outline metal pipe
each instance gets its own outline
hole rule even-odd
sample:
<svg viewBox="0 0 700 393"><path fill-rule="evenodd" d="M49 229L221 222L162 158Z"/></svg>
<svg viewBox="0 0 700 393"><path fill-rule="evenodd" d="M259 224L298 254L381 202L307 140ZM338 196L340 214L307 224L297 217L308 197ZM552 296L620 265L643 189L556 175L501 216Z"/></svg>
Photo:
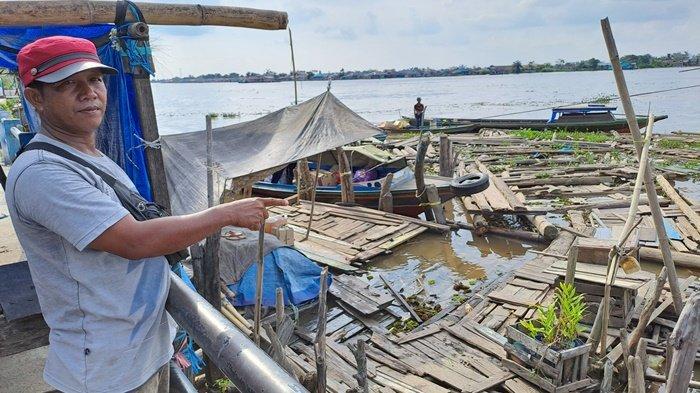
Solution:
<svg viewBox="0 0 700 393"><path fill-rule="evenodd" d="M308 391L298 382L222 315L217 311L201 296L187 287L181 279L171 271L171 283L166 308L175 321L188 332L193 340L201 347L208 356L241 392L291 393Z"/></svg>
<svg viewBox="0 0 700 393"><path fill-rule="evenodd" d="M172 360L169 365L170 370L169 387L169 391L172 393L198 393L196 389L181 369Z"/></svg>

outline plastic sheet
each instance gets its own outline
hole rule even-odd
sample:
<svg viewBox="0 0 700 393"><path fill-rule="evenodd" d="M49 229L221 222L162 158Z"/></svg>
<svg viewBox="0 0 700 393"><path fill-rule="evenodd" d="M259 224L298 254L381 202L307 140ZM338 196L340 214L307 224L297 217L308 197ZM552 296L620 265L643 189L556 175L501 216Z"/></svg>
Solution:
<svg viewBox="0 0 700 393"><path fill-rule="evenodd" d="M217 184L222 184L224 179L232 179L279 167L306 157L311 157L321 152L372 136L383 132L348 108L328 91L298 105L287 107L255 120L219 128L213 129L213 160ZM172 210L176 214L184 214L199 211L207 207L206 176L206 130L187 133L161 136L161 141Z"/></svg>

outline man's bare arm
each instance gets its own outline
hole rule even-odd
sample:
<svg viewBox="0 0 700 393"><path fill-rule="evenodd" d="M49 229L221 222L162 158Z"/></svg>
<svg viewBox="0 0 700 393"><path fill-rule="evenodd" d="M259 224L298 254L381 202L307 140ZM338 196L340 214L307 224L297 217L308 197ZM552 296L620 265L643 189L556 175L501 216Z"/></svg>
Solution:
<svg viewBox="0 0 700 393"><path fill-rule="evenodd" d="M195 214L167 217L144 221L137 221L130 215L126 216L106 230L88 246L95 250L108 252L130 260L166 255L183 249L220 230L223 226L232 225L254 229L258 228L262 219L267 217L267 206L286 205L286 201L272 198L250 198L216 206Z"/></svg>

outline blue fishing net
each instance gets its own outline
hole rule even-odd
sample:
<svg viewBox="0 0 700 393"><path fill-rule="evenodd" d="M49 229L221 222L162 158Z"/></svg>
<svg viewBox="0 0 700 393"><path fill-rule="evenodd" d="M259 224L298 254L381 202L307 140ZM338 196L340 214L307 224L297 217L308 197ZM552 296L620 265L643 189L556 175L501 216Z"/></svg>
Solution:
<svg viewBox="0 0 700 393"><path fill-rule="evenodd" d="M152 196L146 166L145 147L137 110L132 75L124 72L123 59L134 65L140 65L144 63L143 59L148 55L143 48L137 48L132 40L116 36L113 23L83 26L15 27L0 27L0 67L17 72L16 55L23 46L39 38L57 35L73 36L92 40L96 44L99 57L103 63L118 70L120 74L107 77L106 82L108 90L108 102L105 118L97 133L97 147L122 167L134 183L141 194L147 199L152 200ZM22 99L30 130L36 132L39 126L38 117L27 103ZM116 41L120 45L113 45Z"/></svg>

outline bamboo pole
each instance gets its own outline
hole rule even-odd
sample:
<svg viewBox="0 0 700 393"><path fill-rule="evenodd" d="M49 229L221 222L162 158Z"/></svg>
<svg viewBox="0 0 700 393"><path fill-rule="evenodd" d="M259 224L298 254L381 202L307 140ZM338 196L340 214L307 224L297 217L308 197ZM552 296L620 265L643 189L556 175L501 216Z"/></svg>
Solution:
<svg viewBox="0 0 700 393"><path fill-rule="evenodd" d="M239 27L269 30L284 30L287 26L288 18L286 12L237 7L187 4L152 3L136 2L136 6L140 9L146 21L152 25L202 25ZM56 1L0 1L0 25L9 26L72 25L87 25L105 23L114 23L117 1L70 0L60 0Z"/></svg>
<svg viewBox="0 0 700 393"><path fill-rule="evenodd" d="M328 286L328 267L324 267L321 273L320 278L319 300L318 315L317 331L314 343L314 348L317 371L317 387L316 392L326 392L326 370L327 366L326 361L326 338L327 306L326 302Z"/></svg>
<svg viewBox="0 0 700 393"><path fill-rule="evenodd" d="M648 169L645 176L645 185L653 220L657 231L658 242L662 252L664 263L667 269L669 284L676 314L682 309L682 300L675 268L671 254L670 243L663 222L663 216L659 204L650 163L647 163ZM611 61L620 99L622 103L637 154L641 157L641 135L624 76L620 63L617 49L608 18L600 20L609 56ZM653 116L650 116L649 122L653 124Z"/></svg>
<svg viewBox="0 0 700 393"><path fill-rule="evenodd" d="M256 281L255 303L254 314L254 318L253 335L255 344L259 347L260 345L260 330L262 306L262 293L264 262L264 236L265 220L263 217L260 223L258 242L258 253Z"/></svg>
<svg viewBox="0 0 700 393"><path fill-rule="evenodd" d="M648 161L649 147L651 140L653 125L653 115L647 127L646 136L639 161L639 167L635 183L627 218L620 237L615 246L611 250L608 257L606 280L605 284L604 295L601 306L598 310L598 314L603 315L600 318L601 323L596 326L598 330L593 329L589 338L589 342L592 343L591 352L596 353L599 341L604 352L606 347L607 333L609 314L609 304L611 287L614 284L618 269L620 254L616 251L621 250L634 227L637 210L643 179L649 168ZM599 319L597 315L596 320Z"/></svg>
<svg viewBox="0 0 700 393"><path fill-rule="evenodd" d="M294 87L294 101L295 105L298 105L298 97L297 82L297 78L295 64L294 50L293 45L291 28L288 28L291 53L292 70Z"/></svg>

